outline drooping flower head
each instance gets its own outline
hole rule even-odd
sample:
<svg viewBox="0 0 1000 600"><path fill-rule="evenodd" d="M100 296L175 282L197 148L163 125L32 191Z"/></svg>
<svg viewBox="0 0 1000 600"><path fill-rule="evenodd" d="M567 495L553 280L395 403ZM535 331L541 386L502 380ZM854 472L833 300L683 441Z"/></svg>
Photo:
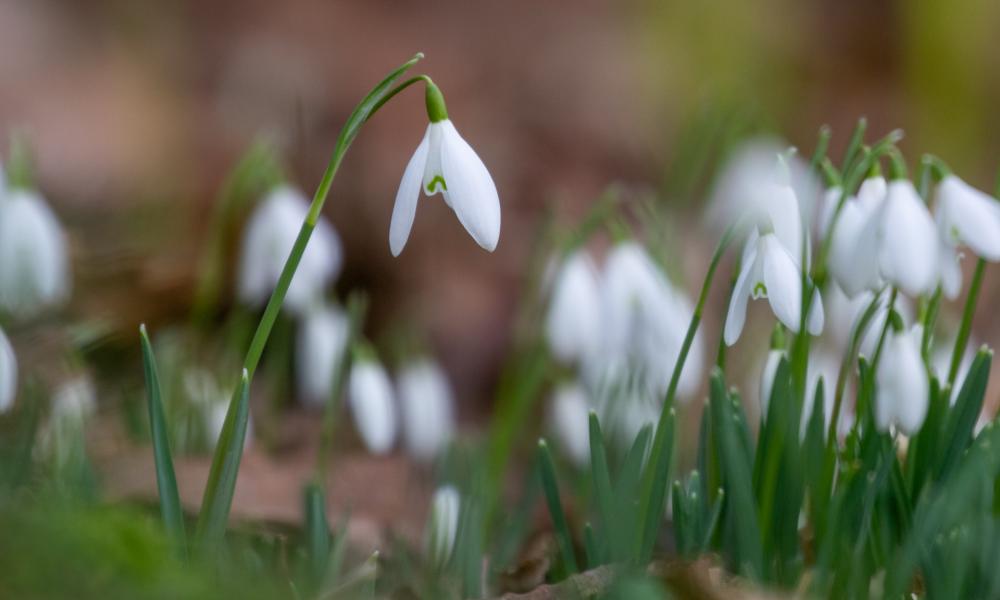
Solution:
<svg viewBox="0 0 1000 600"><path fill-rule="evenodd" d="M242 302L257 308L266 303L275 287L309 210L309 203L300 191L286 184L273 189L252 213L244 231L237 283L237 293ZM324 291L336 278L340 271L342 260L342 251L340 239L333 227L321 217L317 223L288 289L283 306L297 314L301 314L322 297Z"/></svg>
<svg viewBox="0 0 1000 600"><path fill-rule="evenodd" d="M930 213L911 182L903 177L889 181L884 204L881 208L879 249L877 258L882 276L891 284L912 297L931 293L940 281L939 244L938 233Z"/></svg>
<svg viewBox="0 0 1000 600"><path fill-rule="evenodd" d="M866 179L861 185L856 196L847 199L837 219L831 234L829 266L831 274L844 292L852 298L866 291L879 291L884 285L877 258L880 246L882 207L886 197L887 183L882 176L874 176Z"/></svg>
<svg viewBox="0 0 1000 600"><path fill-rule="evenodd" d="M396 438L398 426L391 382L384 368L372 355L363 354L354 360L348 384L348 398L355 425L365 445L372 454L383 455L391 451Z"/></svg>
<svg viewBox="0 0 1000 600"><path fill-rule="evenodd" d="M462 225L481 247L491 252L496 248L499 238L501 218L498 192L490 174L482 161L471 147L460 135L448 117L443 97L435 84L427 80L426 95L427 111L430 122L423 138L406 167L397 194L390 225L389 241L392 254L397 257L402 251L411 231L421 190L429 197L440 193L446 203L455 213Z"/></svg>
<svg viewBox="0 0 1000 600"><path fill-rule="evenodd" d="M16 189L10 191L0 190L0 309L20 317L29 317L46 307L60 304L69 296L70 280L66 238L56 217L40 195L32 191Z"/></svg>
<svg viewBox="0 0 1000 600"><path fill-rule="evenodd" d="M301 399L309 406L320 407L326 404L333 393L334 379L344 357L350 331L350 324L347 316L337 305L317 302L308 309L299 326L296 351L296 366L298 389Z"/></svg>
<svg viewBox="0 0 1000 600"><path fill-rule="evenodd" d="M454 402L454 395L446 374L437 363L427 358L415 360L404 366L398 377L397 389L400 402L401 416L404 442L407 450L412 457L421 462L430 462L445 449L453 437L455 429Z"/></svg>
<svg viewBox="0 0 1000 600"><path fill-rule="evenodd" d="M980 258L993 262L1000 260L1000 204L991 196L972 187L953 174L947 174L937 187L937 203L935 216L941 238L941 279L943 291L948 298L956 298L961 289L962 274L959 262L961 255L958 246L967 246Z"/></svg>
<svg viewBox="0 0 1000 600"><path fill-rule="evenodd" d="M569 364L585 361L593 356L601 342L601 298L596 268L586 251L578 250L566 258L556 273L545 323L546 336L553 355L562 362Z"/></svg>
<svg viewBox="0 0 1000 600"><path fill-rule="evenodd" d="M929 403L929 385L927 372L921 356L922 327L918 325L903 331L889 331L877 370L877 380L875 414L876 427L881 431L888 431L892 426L907 435L913 435L920 429L927 414Z"/></svg>

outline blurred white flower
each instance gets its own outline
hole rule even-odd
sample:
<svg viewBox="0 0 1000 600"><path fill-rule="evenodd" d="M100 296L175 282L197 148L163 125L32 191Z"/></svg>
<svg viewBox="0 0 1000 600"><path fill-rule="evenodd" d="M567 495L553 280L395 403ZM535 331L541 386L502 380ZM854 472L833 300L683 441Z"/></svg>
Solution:
<svg viewBox="0 0 1000 600"><path fill-rule="evenodd" d="M13 405L17 389L17 371L18 369L16 357L11 344L1 328L0 330L0 413L8 411Z"/></svg>
<svg viewBox="0 0 1000 600"><path fill-rule="evenodd" d="M748 299L767 298L776 317L793 332L798 332L801 312L802 282L798 263L772 232L760 236L756 230L751 233L744 251L740 272L733 290L725 325L724 340L727 345L732 345L739 339L745 322ZM822 332L824 316L821 298L818 289L814 294L806 324L810 334L817 335Z"/></svg>
<svg viewBox="0 0 1000 600"><path fill-rule="evenodd" d="M421 462L429 462L445 449L453 437L455 428L454 405L454 396L446 374L437 363L425 358L414 361L404 367L398 377L398 387L404 443L410 455Z"/></svg>
<svg viewBox="0 0 1000 600"><path fill-rule="evenodd" d="M956 298L961 288L962 272L959 264L960 254L956 248L961 245L967 246L979 257L992 262L1000 261L1000 204L991 196L972 187L954 175L947 175L937 187L937 205L935 215L942 241L941 250L942 288L947 297Z"/></svg>
<svg viewBox="0 0 1000 600"><path fill-rule="evenodd" d="M816 230L819 236L824 238L829 234L829 230L838 205L843 192L842 188L838 186L834 186L826 189L823 193L821 200L821 204L818 219L816 225Z"/></svg>
<svg viewBox="0 0 1000 600"><path fill-rule="evenodd" d="M61 303L68 296L70 288L67 242L57 218L37 192L18 189L0 193L0 308L20 317L32 316L43 308Z"/></svg>
<svg viewBox="0 0 1000 600"><path fill-rule="evenodd" d="M428 196L440 193L468 232L481 247L491 252L496 248L500 234L501 214L497 189L485 165L468 143L463 139L449 119L430 123L423 138L405 169L396 198L390 225L389 240L391 253L398 257L406 244L412 227L421 190Z"/></svg>
<svg viewBox="0 0 1000 600"><path fill-rule="evenodd" d="M579 250L570 255L559 268L554 284L545 323L547 338L551 349L556 358L565 363L581 362L594 355L601 341L601 301L597 270L585 250Z"/></svg>
<svg viewBox="0 0 1000 600"><path fill-rule="evenodd" d="M299 190L286 185L275 187L251 214L244 231L237 282L237 292L241 301L253 307L259 307L267 302L276 285L309 210L309 203ZM302 313L314 302L321 298L326 287L334 281L341 269L342 259L341 243L335 229L321 216L313 231L285 297L284 307L296 314Z"/></svg>
<svg viewBox="0 0 1000 600"><path fill-rule="evenodd" d="M665 393L684 340L694 309L689 299L669 282L661 270L640 245L633 241L616 245L608 255L601 287L602 301L602 335L600 349L590 369L598 373L597 380L606 379L611 374L620 375L623 368L637 374L657 394ZM697 335L684 365L678 387L678 398L688 398L699 388L702 371L703 352L701 335Z"/></svg>
<svg viewBox="0 0 1000 600"><path fill-rule="evenodd" d="M788 152L788 147L771 140L759 139L748 142L734 152L723 168L713 188L710 201L709 219L721 230L741 218L748 217L753 224L771 229L797 261L802 261L803 222L811 223L823 192L818 181L805 164L796 154Z"/></svg>
<svg viewBox="0 0 1000 600"><path fill-rule="evenodd" d="M97 409L96 391L92 381L88 376L80 375L63 382L56 389L51 398L51 412L40 432L36 451L43 457L52 459L58 464L65 464L76 458L81 458L84 441L83 435L86 421Z"/></svg>
<svg viewBox="0 0 1000 600"><path fill-rule="evenodd" d="M306 311L299 325L296 350L296 365L297 383L300 397L307 406L322 407L328 402L333 393L334 379L344 357L350 331L350 324L347 315L334 304L317 302L311 305Z"/></svg>
<svg viewBox="0 0 1000 600"><path fill-rule="evenodd" d="M348 384L348 397L357 430L371 454L382 455L391 451L397 434L397 418L391 382L382 365L372 358L360 358L353 363Z"/></svg>
<svg viewBox="0 0 1000 600"><path fill-rule="evenodd" d="M561 384L552 395L549 408L549 427L560 450L579 468L585 468L590 462L589 422L590 405L587 392L580 384Z"/></svg>
<svg viewBox="0 0 1000 600"><path fill-rule="evenodd" d="M461 505L461 498L457 489L449 484L437 489L432 499L430 520L426 532L426 546L432 562L439 567L447 563L454 548L457 534Z"/></svg>
<svg viewBox="0 0 1000 600"><path fill-rule="evenodd" d="M52 418L82 421L94 414L97 408L97 399L96 390L92 381L89 377L80 375L62 383L56 390L52 397Z"/></svg>
<svg viewBox="0 0 1000 600"><path fill-rule="evenodd" d="M893 426L906 435L913 435L919 430L927 414L929 398L929 385L927 372L921 357L921 340L923 332L922 327L914 326L908 330L899 332L889 331L877 370L877 380L875 414L876 426L881 431L886 431Z"/></svg>
<svg viewBox="0 0 1000 600"><path fill-rule="evenodd" d="M831 274L847 295L852 298L865 291L878 291L884 286L877 258L880 244L880 223L887 185L883 177L870 177L862 183L856 197L849 198L845 203L834 225L830 247L829 265Z"/></svg>
<svg viewBox="0 0 1000 600"><path fill-rule="evenodd" d="M885 202L882 208L881 229L878 258L881 274L886 280L910 296L914 297L932 292L940 280L939 246L938 231L926 206L909 180L894 180L888 184Z"/></svg>

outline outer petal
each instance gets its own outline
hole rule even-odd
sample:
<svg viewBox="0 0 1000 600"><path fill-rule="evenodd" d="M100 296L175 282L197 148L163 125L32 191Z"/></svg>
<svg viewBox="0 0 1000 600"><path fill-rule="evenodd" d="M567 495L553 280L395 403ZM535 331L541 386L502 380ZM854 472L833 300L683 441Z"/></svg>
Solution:
<svg viewBox="0 0 1000 600"><path fill-rule="evenodd" d="M392 448L397 432L397 420L391 384L383 366L370 360L355 364L350 375L349 386L349 400L357 429L370 452L379 455L388 453Z"/></svg>
<svg viewBox="0 0 1000 600"><path fill-rule="evenodd" d="M318 408L324 406L332 394L335 374L342 360L349 333L349 323L345 314L336 306L312 305L300 322L296 350L296 370L298 389L300 395L305 404Z"/></svg>
<svg viewBox="0 0 1000 600"><path fill-rule="evenodd" d="M893 413L893 422L905 435L913 435L921 428L928 409L928 377L920 355L921 327L913 327L909 332L893 334L888 343L882 363L879 368L879 391L878 402L882 402L885 395L885 407L880 410ZM884 423L879 419L878 425L881 429Z"/></svg>
<svg viewBox="0 0 1000 600"><path fill-rule="evenodd" d="M424 136L406 167L399 186L390 223L389 238L390 249L393 256L398 256L402 251L408 239L414 219L428 155L430 131L429 125Z"/></svg>
<svg viewBox="0 0 1000 600"><path fill-rule="evenodd" d="M960 263L961 254L945 240L941 239L939 243L940 250L941 280L942 291L946 298L953 300L958 297L961 290L963 276Z"/></svg>
<svg viewBox="0 0 1000 600"><path fill-rule="evenodd" d="M479 245L489 251L493 251L498 243L501 221L501 214L498 194L494 183L484 164L468 143L462 138L449 119L440 123L442 136L441 147L441 163L447 187L447 198L462 224Z"/></svg>
<svg viewBox="0 0 1000 600"><path fill-rule="evenodd" d="M746 315L747 305L754 283L753 276L758 258L758 250L756 247L747 249L744 253L740 272L733 290L727 314L724 330L724 340L727 346L732 346L738 340L744 326Z"/></svg>
<svg viewBox="0 0 1000 600"><path fill-rule="evenodd" d="M17 388L17 361L12 346L2 330L0 328L0 413L5 412L10 409L13 404Z"/></svg>
<svg viewBox="0 0 1000 600"><path fill-rule="evenodd" d="M427 546L433 562L440 567L447 563L453 550L458 529L461 504L461 498L457 489L450 485L445 485L435 492L432 503L430 526L427 532Z"/></svg>
<svg viewBox="0 0 1000 600"><path fill-rule="evenodd" d="M889 183L885 211L881 224L882 232L882 242L879 255L880 266L885 278L911 296L918 296L932 291L939 279L938 246L936 227L926 207L909 181L899 180Z"/></svg>
<svg viewBox="0 0 1000 600"><path fill-rule="evenodd" d="M787 327L794 332L798 332L801 309L801 288L802 284L800 271L781 243L772 235L765 235L762 239L762 270L763 280L766 287L768 300L777 318Z"/></svg>
<svg viewBox="0 0 1000 600"><path fill-rule="evenodd" d="M939 223L943 229L942 233L953 243L961 242L968 245L978 256L994 262L1000 260L1000 205L990 196L970 186L954 175L950 175L943 180L938 188L939 206Z"/></svg>
<svg viewBox="0 0 1000 600"><path fill-rule="evenodd" d="M807 330L811 335L818 336L823 332L825 318L822 297L820 292L817 288L814 293L807 318Z"/></svg>
<svg viewBox="0 0 1000 600"><path fill-rule="evenodd" d="M797 263L802 260L801 254L803 241L803 231L798 199L792 187L788 185L773 185L768 187L768 193L771 198L767 211L776 237L792 255Z"/></svg>

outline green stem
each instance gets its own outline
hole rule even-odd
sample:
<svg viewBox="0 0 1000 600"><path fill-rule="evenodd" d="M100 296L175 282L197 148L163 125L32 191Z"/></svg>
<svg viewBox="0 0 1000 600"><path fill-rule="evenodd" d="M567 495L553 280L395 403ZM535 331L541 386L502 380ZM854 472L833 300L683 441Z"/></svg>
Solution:
<svg viewBox="0 0 1000 600"><path fill-rule="evenodd" d="M867 127L867 119L864 117L860 117L853 131L847 147L843 161L843 169L846 171L853 161L862 144Z"/></svg>
<svg viewBox="0 0 1000 600"><path fill-rule="evenodd" d="M871 364L871 369L873 373L877 373L876 369L886 340L889 329L892 327L892 313L898 292L894 286L891 291L887 307L886 319L881 332Z"/></svg>
<svg viewBox="0 0 1000 600"><path fill-rule="evenodd" d="M968 339L970 335L973 316L980 291L984 274L986 263L981 257L977 262L963 312L962 320L953 351L947 380L949 389L953 389L954 385Z"/></svg>
<svg viewBox="0 0 1000 600"><path fill-rule="evenodd" d="M867 329L869 323L877 310L881 293L875 295L856 324L839 370L835 388L834 403L830 422L828 425L827 444L836 444L836 437L837 426L842 408L842 402L848 375L853 366L860 342Z"/></svg>
<svg viewBox="0 0 1000 600"><path fill-rule="evenodd" d="M667 446L668 427L673 411L674 400L681 373L698 328L716 270L721 258L738 231L742 229L742 222L737 222L728 229L720 240L712 256L691 321L684 340L668 386L658 422L653 445L642 485L639 510L640 524L637 553L640 564L651 555L656 535L656 528L661 521L667 485L671 448Z"/></svg>

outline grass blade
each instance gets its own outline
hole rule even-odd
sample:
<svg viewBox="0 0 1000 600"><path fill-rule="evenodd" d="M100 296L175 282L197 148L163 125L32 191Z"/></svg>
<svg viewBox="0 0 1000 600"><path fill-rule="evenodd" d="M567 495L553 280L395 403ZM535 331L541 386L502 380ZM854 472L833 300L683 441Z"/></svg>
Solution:
<svg viewBox="0 0 1000 600"><path fill-rule="evenodd" d="M185 551L186 537L183 513L180 502L169 442L167 426L157 366L154 354L145 325L140 325L140 336L147 393L148 408L161 515L166 531L182 555Z"/></svg>
<svg viewBox="0 0 1000 600"><path fill-rule="evenodd" d="M313 481L306 485L303 495L305 524L306 548L308 554L310 569L310 576L314 584L318 584L323 581L329 562L331 546L331 539L329 525L327 520L323 490L317 482Z"/></svg>
<svg viewBox="0 0 1000 600"><path fill-rule="evenodd" d="M540 461L542 481L547 503L553 522L562 560L568 574L579 572L574 552L570 530L561 502L554 465L549 448L544 440L539 440L538 449Z"/></svg>
<svg viewBox="0 0 1000 600"><path fill-rule="evenodd" d="M614 495L607 460L604 441L598 418L595 412L591 411L589 415L589 424L591 463L591 471L600 520L601 531L606 541L605 547L610 546L615 559L619 559L619 546L616 540L620 538L616 531L614 505ZM590 567L597 566L591 563Z"/></svg>
<svg viewBox="0 0 1000 600"><path fill-rule="evenodd" d="M937 469L937 479L941 480L947 477L957 464L971 441L976 421L982 408L991 366L992 352L984 349L978 352L970 368L954 406L947 420L943 438L946 444Z"/></svg>
<svg viewBox="0 0 1000 600"><path fill-rule="evenodd" d="M223 537L227 523L243 451L249 415L249 385L247 369L244 369L238 386L232 398L222 430L216 446L212 464L204 494L196 531L197 540L202 544L218 542Z"/></svg>

